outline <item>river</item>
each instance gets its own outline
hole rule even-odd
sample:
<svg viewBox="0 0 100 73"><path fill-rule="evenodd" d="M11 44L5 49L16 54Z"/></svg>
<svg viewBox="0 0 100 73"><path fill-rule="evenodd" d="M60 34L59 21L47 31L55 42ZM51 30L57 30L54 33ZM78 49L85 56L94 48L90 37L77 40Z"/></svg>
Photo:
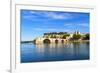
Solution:
<svg viewBox="0 0 100 73"><path fill-rule="evenodd" d="M90 51L89 53L90 48L89 46L89 42L69 42L67 43L53 44L38 44L38 45L31 43L21 43L21 63L26 63L41 62L56 61L67 61L82 60L89 60L90 56Z"/></svg>

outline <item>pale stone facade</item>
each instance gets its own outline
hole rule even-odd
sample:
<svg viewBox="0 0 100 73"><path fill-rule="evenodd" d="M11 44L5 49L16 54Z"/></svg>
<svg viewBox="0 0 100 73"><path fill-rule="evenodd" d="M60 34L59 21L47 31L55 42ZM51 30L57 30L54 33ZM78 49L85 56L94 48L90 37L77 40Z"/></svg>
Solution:
<svg viewBox="0 0 100 73"><path fill-rule="evenodd" d="M44 39L45 41L46 39L50 41L50 43L56 43L57 40L57 43L63 43L61 42L65 43L70 39L68 38L64 39L56 38L37 38L36 40L35 38L35 43L38 44L43 44L44 43Z"/></svg>

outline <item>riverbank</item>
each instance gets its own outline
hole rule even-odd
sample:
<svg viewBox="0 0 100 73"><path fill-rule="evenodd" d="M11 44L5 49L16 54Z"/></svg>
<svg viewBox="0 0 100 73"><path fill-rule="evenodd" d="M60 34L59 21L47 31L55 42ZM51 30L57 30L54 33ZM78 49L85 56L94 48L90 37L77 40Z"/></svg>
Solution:
<svg viewBox="0 0 100 73"><path fill-rule="evenodd" d="M90 40L70 40L72 41L67 41L70 42L90 42Z"/></svg>
<svg viewBox="0 0 100 73"><path fill-rule="evenodd" d="M62 43L66 43L77 42L77 43L80 42L80 43L83 42L89 42L91 40L71 40L64 42L59 42ZM20 43L32 43L37 44L32 41L23 41ZM59 44L54 42L49 44L55 44L53 43L57 44ZM44 44L42 43L37 43L40 44Z"/></svg>

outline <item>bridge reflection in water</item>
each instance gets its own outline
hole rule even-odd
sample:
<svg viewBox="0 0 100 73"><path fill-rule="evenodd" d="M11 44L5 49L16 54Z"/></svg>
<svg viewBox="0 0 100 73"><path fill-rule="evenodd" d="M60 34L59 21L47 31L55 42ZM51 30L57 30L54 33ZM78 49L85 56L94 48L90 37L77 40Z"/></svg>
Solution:
<svg viewBox="0 0 100 73"><path fill-rule="evenodd" d="M57 43L53 44L55 43L51 44L52 43L45 44L47 43L43 44L21 44L21 61L22 63L31 62L39 62L52 61L56 61L71 60L85 60L89 59L89 42L70 42L66 43L61 43L55 44Z"/></svg>

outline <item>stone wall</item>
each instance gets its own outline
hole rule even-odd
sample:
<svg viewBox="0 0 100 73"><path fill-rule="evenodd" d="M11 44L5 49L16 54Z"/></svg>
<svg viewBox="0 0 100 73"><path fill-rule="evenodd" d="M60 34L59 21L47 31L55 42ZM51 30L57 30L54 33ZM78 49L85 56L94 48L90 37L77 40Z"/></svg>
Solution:
<svg viewBox="0 0 100 73"><path fill-rule="evenodd" d="M36 40L35 43L38 44L43 44L45 42L43 41L47 39L51 42L49 43L66 43L68 40L68 38L66 39L54 38L36 38L38 39L34 39Z"/></svg>

